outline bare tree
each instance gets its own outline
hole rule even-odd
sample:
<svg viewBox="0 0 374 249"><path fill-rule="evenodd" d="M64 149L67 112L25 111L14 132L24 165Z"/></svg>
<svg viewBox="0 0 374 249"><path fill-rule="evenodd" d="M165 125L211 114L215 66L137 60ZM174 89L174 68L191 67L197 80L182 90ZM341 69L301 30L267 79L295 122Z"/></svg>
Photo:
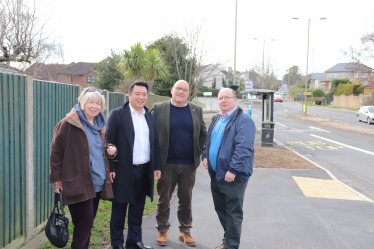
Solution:
<svg viewBox="0 0 374 249"><path fill-rule="evenodd" d="M44 62L48 59L54 56L63 57L63 53L62 46L57 42L51 39L50 34L45 34L44 29L47 21L42 22L36 13L36 3L34 1L32 6L28 6L23 0L0 0L0 62L19 62L31 64L33 62Z"/></svg>
<svg viewBox="0 0 374 249"><path fill-rule="evenodd" d="M168 45L171 49L173 61L173 66L177 73L179 80L188 80L190 87L190 98L193 98L199 88L206 79L215 76L213 72L220 67L221 63L210 64L209 67L203 66L207 64L209 53L212 47L211 45L205 45L205 39L201 39L202 24L191 29L185 28L185 33L173 32L168 35L173 39L168 39Z"/></svg>
<svg viewBox="0 0 374 249"><path fill-rule="evenodd" d="M372 31L362 35L360 39L361 43L359 47L355 47L352 45L349 46L345 49L341 49L341 52L343 56L349 58L352 62L356 62L358 64L366 64L370 61L374 59L374 28Z"/></svg>
<svg viewBox="0 0 374 249"><path fill-rule="evenodd" d="M264 88L265 87L268 89L272 89L274 88L277 83L278 85L277 75L278 69L276 69L276 63L274 58L269 55L265 55L267 56L263 59L266 61L253 61L253 67L256 72L259 72L259 77L258 81L259 87L263 81Z"/></svg>

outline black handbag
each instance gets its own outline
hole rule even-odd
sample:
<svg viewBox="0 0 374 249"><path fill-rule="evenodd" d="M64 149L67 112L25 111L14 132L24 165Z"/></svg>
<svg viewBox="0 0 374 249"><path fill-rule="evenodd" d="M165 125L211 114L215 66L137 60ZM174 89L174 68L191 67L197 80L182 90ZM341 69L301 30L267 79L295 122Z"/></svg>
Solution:
<svg viewBox="0 0 374 249"><path fill-rule="evenodd" d="M63 207L63 204L62 193L60 189L60 203L61 215L58 205L58 194L55 194L54 201L54 207L52 212L49 218L45 229L45 233L49 241L55 246L59 248L62 248L67 244L69 236L68 226L69 224L69 220L65 215ZM57 213L56 211L57 208Z"/></svg>

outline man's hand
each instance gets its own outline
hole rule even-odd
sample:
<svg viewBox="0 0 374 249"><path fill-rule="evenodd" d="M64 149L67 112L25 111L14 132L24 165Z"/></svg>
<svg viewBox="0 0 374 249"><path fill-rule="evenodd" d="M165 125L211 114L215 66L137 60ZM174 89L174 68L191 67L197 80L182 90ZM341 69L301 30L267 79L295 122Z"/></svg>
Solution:
<svg viewBox="0 0 374 249"><path fill-rule="evenodd" d="M224 180L227 182L233 182L234 181L236 176L230 172L228 171L227 170Z"/></svg>
<svg viewBox="0 0 374 249"><path fill-rule="evenodd" d="M155 170L154 173L154 180L157 181L160 179L161 175L161 171L159 170Z"/></svg>
<svg viewBox="0 0 374 249"><path fill-rule="evenodd" d="M111 183L115 182L114 181L114 179L116 175L115 172L110 172L110 175Z"/></svg>
<svg viewBox="0 0 374 249"><path fill-rule="evenodd" d="M54 192L58 194L60 193L59 190L61 190L61 193L62 191L63 193L62 188L54 188Z"/></svg>
<svg viewBox="0 0 374 249"><path fill-rule="evenodd" d="M108 146L107 151L107 153L111 156L112 156L116 153L116 149L117 150L115 146Z"/></svg>
<svg viewBox="0 0 374 249"><path fill-rule="evenodd" d="M203 160L203 164L206 169L208 169L208 167L207 158L204 158Z"/></svg>

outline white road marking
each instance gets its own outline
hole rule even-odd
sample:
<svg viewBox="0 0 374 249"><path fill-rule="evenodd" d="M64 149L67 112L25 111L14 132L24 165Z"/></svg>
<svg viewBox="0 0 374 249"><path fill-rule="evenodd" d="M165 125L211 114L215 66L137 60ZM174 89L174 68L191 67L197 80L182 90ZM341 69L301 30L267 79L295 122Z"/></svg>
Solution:
<svg viewBox="0 0 374 249"><path fill-rule="evenodd" d="M280 122L275 122L275 123L280 125L284 127L288 127L284 125L279 123Z"/></svg>
<svg viewBox="0 0 374 249"><path fill-rule="evenodd" d="M345 144L332 140L322 137L312 134L309 135L322 139L323 139L330 142L346 147L352 149L362 152L372 155L374 155L374 153L370 151L365 150L358 148Z"/></svg>
<svg viewBox="0 0 374 249"><path fill-rule="evenodd" d="M284 132L282 131L289 132L329 132L331 131L319 130L278 130L280 131Z"/></svg>
<svg viewBox="0 0 374 249"><path fill-rule="evenodd" d="M286 109L284 109L284 111L289 111Z"/></svg>
<svg viewBox="0 0 374 249"><path fill-rule="evenodd" d="M330 131L323 130L319 128L315 127L307 126L310 128L314 130L319 131L329 132Z"/></svg>
<svg viewBox="0 0 374 249"><path fill-rule="evenodd" d="M367 197L351 187L337 179L330 171L319 165L307 158L293 150L281 142L275 139L273 140L278 144L283 146L292 151L296 154L308 161L320 168L327 172L328 176L329 174L331 178L343 186L347 188L362 198L369 202L374 203L374 201Z"/></svg>

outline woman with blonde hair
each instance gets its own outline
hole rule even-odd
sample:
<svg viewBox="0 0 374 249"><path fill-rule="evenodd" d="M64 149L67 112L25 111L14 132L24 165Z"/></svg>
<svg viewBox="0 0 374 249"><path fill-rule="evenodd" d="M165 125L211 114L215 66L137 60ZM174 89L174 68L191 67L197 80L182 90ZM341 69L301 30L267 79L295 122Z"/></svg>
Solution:
<svg viewBox="0 0 374 249"><path fill-rule="evenodd" d="M88 248L91 234L91 231L98 207L100 198L108 199L113 198L108 157L114 157L116 154L116 146L106 143L105 128L105 117L103 113L105 102L102 89L90 87L84 89L78 98L78 102L66 116L56 125L52 140L50 158L50 172L49 177L51 185L55 193L63 192L63 198L64 204L68 205L74 226L73 239L71 249L79 249Z"/></svg>

